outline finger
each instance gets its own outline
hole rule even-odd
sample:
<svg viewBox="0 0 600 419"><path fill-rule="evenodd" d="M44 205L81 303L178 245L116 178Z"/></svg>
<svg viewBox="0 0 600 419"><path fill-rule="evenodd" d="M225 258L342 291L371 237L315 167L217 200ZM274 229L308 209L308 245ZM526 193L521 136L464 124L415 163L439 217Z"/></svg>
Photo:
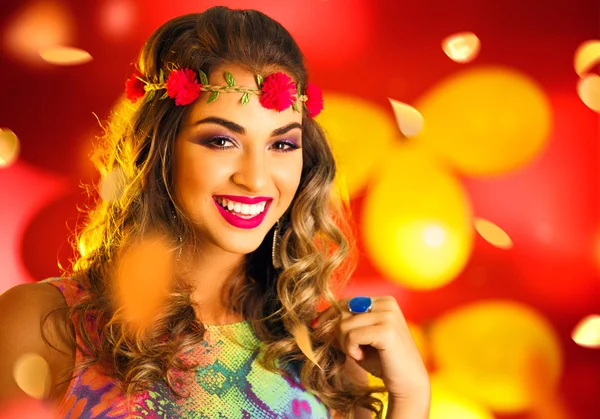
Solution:
<svg viewBox="0 0 600 419"><path fill-rule="evenodd" d="M346 335L345 341L342 348L345 353L358 361L361 361L363 357L363 352L359 346L370 346L380 351L389 350L394 343L394 330L388 325L373 325L352 329Z"/></svg>
<svg viewBox="0 0 600 419"><path fill-rule="evenodd" d="M311 328L315 328L327 321L334 319L340 316L340 314L334 306L330 306L325 310L321 312L311 324ZM346 299L339 300L338 303L341 307L343 312L347 304L348 298L344 298Z"/></svg>
<svg viewBox="0 0 600 419"><path fill-rule="evenodd" d="M341 349L345 347L350 331L367 327L372 327L378 325L382 325L394 329L398 329L398 325L403 322L402 318L395 312L389 311L384 312L374 312L357 315L350 315L342 320L339 327L339 332L338 339Z"/></svg>

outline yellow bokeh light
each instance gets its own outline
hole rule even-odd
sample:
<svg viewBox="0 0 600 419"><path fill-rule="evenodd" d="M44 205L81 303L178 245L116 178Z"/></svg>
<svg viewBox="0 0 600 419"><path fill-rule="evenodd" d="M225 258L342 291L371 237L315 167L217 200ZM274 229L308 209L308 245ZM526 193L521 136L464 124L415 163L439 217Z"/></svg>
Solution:
<svg viewBox="0 0 600 419"><path fill-rule="evenodd" d="M587 106L592 110L596 112L600 112L600 76L593 74L589 74L584 77L578 81L577 85L577 89L578 95L583 102Z"/></svg>
<svg viewBox="0 0 600 419"><path fill-rule="evenodd" d="M0 129L0 167L7 167L14 163L18 157L20 150L20 143L18 138L15 133L8 129Z"/></svg>
<svg viewBox="0 0 600 419"><path fill-rule="evenodd" d="M119 167L109 172L102 180L100 184L99 191L101 197L104 201L111 202L116 200L120 198L124 190L126 179L124 171Z"/></svg>
<svg viewBox="0 0 600 419"><path fill-rule="evenodd" d="M40 63L39 56L39 51L48 48L69 43L73 40L74 28L73 19L69 11L62 2L46 0L42 1L29 2L8 20L4 35L4 44L9 53L18 58L31 64Z"/></svg>
<svg viewBox="0 0 600 419"><path fill-rule="evenodd" d="M53 47L47 48L40 51L40 55L45 62L57 65L78 65L88 63L94 58L86 51L78 48L61 46L55 46Z"/></svg>
<svg viewBox="0 0 600 419"><path fill-rule="evenodd" d="M35 353L25 353L16 360L13 366L13 376L15 381L21 390L28 395L36 399L43 399L48 396L52 383L49 365L43 357Z"/></svg>
<svg viewBox="0 0 600 419"><path fill-rule="evenodd" d="M600 63L600 40L589 40L582 43L577 49L574 56L574 67L577 74L581 77L597 64Z"/></svg>
<svg viewBox="0 0 600 419"><path fill-rule="evenodd" d="M439 376L455 390L492 410L507 413L516 413L530 408L537 402L536 389L543 386L549 394L556 390L563 366L562 350L558 336L548 321L533 309L517 302L498 300L491 300L476 303L455 309L437 320L431 327L429 336L432 356L436 361Z"/></svg>
<svg viewBox="0 0 600 419"><path fill-rule="evenodd" d="M382 393L374 393L374 397L375 397L382 401L383 405L383 413L382 417L385 418L387 415L389 398L387 392ZM374 387L382 387L385 385L381 379L370 374L368 374L368 382L369 386Z"/></svg>
<svg viewBox="0 0 600 419"><path fill-rule="evenodd" d="M154 316L165 302L170 291L174 270L174 254L167 238L163 236L149 233L139 241L135 243L120 256L115 281L116 296L119 307L119 311L124 321L131 325L133 330L143 330L148 323L152 321Z"/></svg>
<svg viewBox="0 0 600 419"><path fill-rule="evenodd" d="M418 134L421 130L423 126L423 117L415 108L409 105L390 98L388 98L394 111L396 117L396 121L401 132L407 137L411 137Z"/></svg>
<svg viewBox="0 0 600 419"><path fill-rule="evenodd" d="M415 142L460 172L470 176L488 176L506 173L525 165L541 152L548 140L552 118L548 98L536 82L523 74L507 68L497 67L481 67L463 71L440 82L418 100L415 106L423 114L424 124L422 131L414 138Z"/></svg>
<svg viewBox="0 0 600 419"><path fill-rule="evenodd" d="M498 226L490 221L486 220L482 218L475 218L475 228L480 235L488 242L494 246L503 249L508 249L513 247L513 243L511 239L506 232L505 232Z"/></svg>
<svg viewBox="0 0 600 419"><path fill-rule="evenodd" d="M388 151L388 157L381 162L376 178L365 199L362 223L366 248L372 261L387 277L407 287L415 289L432 289L445 285L456 277L464 267L471 253L473 236L470 202L460 182L413 145L400 145Z"/></svg>
<svg viewBox="0 0 600 419"><path fill-rule="evenodd" d="M493 419L494 415L484 407L474 401L467 398L461 395L457 391L452 391L450 387L444 383L442 378L433 375L431 378L431 384L432 398L429 419Z"/></svg>
<svg viewBox="0 0 600 419"><path fill-rule="evenodd" d="M442 42L442 48L443 50L449 58L458 63L466 63L474 60L479 54L481 47L481 43L478 37L473 32L460 32L446 37Z"/></svg>
<svg viewBox="0 0 600 419"><path fill-rule="evenodd" d="M318 115L316 119L323 127L331 146L340 173L344 179L345 187L349 196L353 197L358 191L365 187L374 168L385 154L394 140L400 141L400 134L394 120L385 110L374 104L357 97L325 92L326 109Z"/></svg>
<svg viewBox="0 0 600 419"><path fill-rule="evenodd" d="M589 315L584 318L577 324L572 333L572 338L574 342L581 346L591 348L600 348L600 315Z"/></svg>

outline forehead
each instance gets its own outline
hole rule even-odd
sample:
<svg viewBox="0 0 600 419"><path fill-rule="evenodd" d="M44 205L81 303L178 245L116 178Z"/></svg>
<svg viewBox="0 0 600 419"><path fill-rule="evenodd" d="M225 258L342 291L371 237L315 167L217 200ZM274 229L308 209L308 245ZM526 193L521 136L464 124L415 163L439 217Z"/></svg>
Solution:
<svg viewBox="0 0 600 419"><path fill-rule="evenodd" d="M263 108L259 101L259 96L255 94L250 94L250 102L244 106L241 102L242 93L234 92L220 93L217 99L210 103L206 103L210 96L211 92L203 92L193 106L187 117L187 123L192 124L196 121L209 117L217 117L231 121L246 128L249 134L261 135L265 132L270 132L277 128L296 122L302 123L302 106L299 106L300 112L296 112L291 107L281 112ZM230 65L218 68L209 74L209 85L226 86L227 82L225 76L226 71L232 74L235 81L235 85L247 88L257 88L256 75L238 66Z"/></svg>

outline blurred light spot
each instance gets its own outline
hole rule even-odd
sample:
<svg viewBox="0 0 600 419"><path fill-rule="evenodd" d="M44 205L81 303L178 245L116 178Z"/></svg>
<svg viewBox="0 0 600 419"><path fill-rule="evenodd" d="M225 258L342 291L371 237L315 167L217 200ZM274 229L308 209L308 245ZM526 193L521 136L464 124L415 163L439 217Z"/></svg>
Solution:
<svg viewBox="0 0 600 419"><path fill-rule="evenodd" d="M589 108L596 112L600 112L600 76L593 74L589 74L583 78L578 81L577 87L577 91L580 98Z"/></svg>
<svg viewBox="0 0 600 419"><path fill-rule="evenodd" d="M41 50L40 55L45 62L57 65L78 65L90 62L93 58L87 51L77 48L60 46L56 46Z"/></svg>
<svg viewBox="0 0 600 419"><path fill-rule="evenodd" d="M58 45L70 44L73 40L74 26L73 19L69 11L62 2L52 1L31 2L22 8L13 16L9 18L3 37L3 43L6 50L16 58L31 64L40 64L39 51Z"/></svg>
<svg viewBox="0 0 600 419"><path fill-rule="evenodd" d="M100 195L102 199L108 202L111 202L120 198L123 192L125 184L125 174L122 168L118 167L110 172L102 179L99 190Z"/></svg>
<svg viewBox="0 0 600 419"><path fill-rule="evenodd" d="M503 249L508 249L513 247L513 243L507 233L503 231L500 227L490 221L486 220L482 218L475 218L475 227L479 234L488 242L494 246Z"/></svg>
<svg viewBox="0 0 600 419"><path fill-rule="evenodd" d="M438 247L444 244L446 237L446 231L440 226L433 225L425 228L423 236L424 242L430 247Z"/></svg>
<svg viewBox="0 0 600 419"><path fill-rule="evenodd" d="M549 243L551 241L553 234L553 230L552 226L548 223L546 222L542 222L537 225L535 229L535 234L540 241L541 242L545 244Z"/></svg>
<svg viewBox="0 0 600 419"><path fill-rule="evenodd" d="M153 318L165 302L170 289L174 266L174 256L167 237L154 234L147 234L143 239L133 244L121 254L116 277L116 298L124 321L130 324L134 330L144 328Z"/></svg>
<svg viewBox="0 0 600 419"><path fill-rule="evenodd" d="M600 40L589 40L584 42L577 48L574 58L574 67L577 74L581 77L595 65L600 63Z"/></svg>
<svg viewBox="0 0 600 419"><path fill-rule="evenodd" d="M52 408L47 402L30 398L23 398L19 397L17 398L13 398L5 403L2 404L0 410L0 419L56 419L56 414Z"/></svg>
<svg viewBox="0 0 600 419"><path fill-rule="evenodd" d="M466 397L459 391L453 391L451 385L444 382L443 378L434 374L431 378L431 389L432 393L431 406L429 418L434 419L493 419L494 417L492 413L479 403Z"/></svg>
<svg viewBox="0 0 600 419"><path fill-rule="evenodd" d="M600 315L589 315L580 321L574 329L572 333L572 338L574 342L581 346L591 348L600 348Z"/></svg>
<svg viewBox="0 0 600 419"><path fill-rule="evenodd" d="M7 167L14 163L19 155L20 147L20 143L18 138L15 133L8 129L0 129L0 167Z"/></svg>
<svg viewBox="0 0 600 419"><path fill-rule="evenodd" d="M108 0L103 3L100 12L100 26L102 31L111 37L116 38L121 38L129 34L133 28L135 16L135 8L133 2L129 0Z"/></svg>
<svg viewBox="0 0 600 419"><path fill-rule="evenodd" d="M479 53L481 46L479 38L473 32L460 32L446 37L442 42L442 48L446 55L454 61L458 63L466 63L475 59Z"/></svg>
<svg viewBox="0 0 600 419"><path fill-rule="evenodd" d="M49 365L44 358L37 354L33 353L27 353L20 356L15 362L13 369L13 376L17 384L21 390L31 397L38 399L42 399L48 396L51 386L51 378Z"/></svg>
<svg viewBox="0 0 600 419"><path fill-rule="evenodd" d="M406 137L416 136L421 130L423 126L423 116L413 107L404 103L388 98L391 104L395 114L397 123L400 130Z"/></svg>

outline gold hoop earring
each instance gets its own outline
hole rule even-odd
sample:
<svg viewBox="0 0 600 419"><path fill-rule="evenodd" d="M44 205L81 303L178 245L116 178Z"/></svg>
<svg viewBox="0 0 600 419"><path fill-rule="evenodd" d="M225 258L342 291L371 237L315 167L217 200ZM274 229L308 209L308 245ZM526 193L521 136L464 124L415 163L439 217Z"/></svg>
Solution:
<svg viewBox="0 0 600 419"><path fill-rule="evenodd" d="M273 267L277 269L281 268L282 264L278 253L279 252L280 236L279 238L280 226L280 221L278 220L273 234L272 253L272 261Z"/></svg>

